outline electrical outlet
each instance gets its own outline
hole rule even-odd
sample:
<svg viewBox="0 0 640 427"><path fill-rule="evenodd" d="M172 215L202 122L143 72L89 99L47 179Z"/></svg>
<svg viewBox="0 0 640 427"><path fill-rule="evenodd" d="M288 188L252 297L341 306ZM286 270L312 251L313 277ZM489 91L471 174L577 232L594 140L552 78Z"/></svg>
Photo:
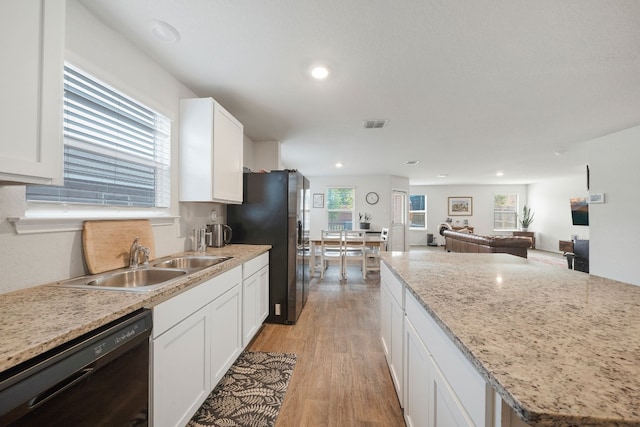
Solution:
<svg viewBox="0 0 640 427"><path fill-rule="evenodd" d="M275 315L277 316L281 315L281 304L275 304Z"/></svg>

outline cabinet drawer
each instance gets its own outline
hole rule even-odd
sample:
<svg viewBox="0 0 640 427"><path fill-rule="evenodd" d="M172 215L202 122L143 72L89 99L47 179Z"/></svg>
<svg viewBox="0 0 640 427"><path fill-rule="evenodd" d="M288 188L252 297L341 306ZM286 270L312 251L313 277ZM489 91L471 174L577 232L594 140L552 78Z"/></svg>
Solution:
<svg viewBox="0 0 640 427"><path fill-rule="evenodd" d="M432 357L435 364L439 369L454 393L461 403L469 416L477 426L486 425L490 422L491 412L486 409L493 407L493 399L492 388L480 375L471 363L429 315L426 310L410 291L406 291L406 313L407 319L414 327L417 333Z"/></svg>
<svg viewBox="0 0 640 427"><path fill-rule="evenodd" d="M243 279L246 279L260 270L260 269L269 264L269 252L261 254L257 257L250 260L244 263L243 268Z"/></svg>
<svg viewBox="0 0 640 427"><path fill-rule="evenodd" d="M152 335L154 339L172 327L176 324L223 294L241 282L242 268L239 266L208 280L158 305L153 308L153 319L154 325Z"/></svg>
<svg viewBox="0 0 640 427"><path fill-rule="evenodd" d="M381 266L381 285L386 286L392 296L400 306L403 310L405 305L404 300L404 284L393 273L386 264L382 263Z"/></svg>

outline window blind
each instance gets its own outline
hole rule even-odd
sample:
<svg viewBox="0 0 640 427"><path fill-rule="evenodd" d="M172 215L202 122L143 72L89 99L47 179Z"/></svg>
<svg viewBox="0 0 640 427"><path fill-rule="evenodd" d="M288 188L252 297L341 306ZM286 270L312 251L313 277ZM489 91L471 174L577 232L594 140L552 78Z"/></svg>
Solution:
<svg viewBox="0 0 640 427"><path fill-rule="evenodd" d="M126 96L67 64L64 69L64 186L27 186L27 200L75 204L144 207L168 207L170 202L170 120Z"/></svg>
<svg viewBox="0 0 640 427"><path fill-rule="evenodd" d="M518 194L494 194L494 230L513 230L517 229L517 216Z"/></svg>

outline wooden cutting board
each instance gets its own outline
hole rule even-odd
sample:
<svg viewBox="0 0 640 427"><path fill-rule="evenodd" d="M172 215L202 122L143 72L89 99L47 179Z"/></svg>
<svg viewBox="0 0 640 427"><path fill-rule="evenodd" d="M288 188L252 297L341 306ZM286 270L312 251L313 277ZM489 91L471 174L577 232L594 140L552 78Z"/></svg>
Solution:
<svg viewBox="0 0 640 427"><path fill-rule="evenodd" d="M128 266L130 249L135 237L140 237L139 244L150 249L150 260L155 258L155 246L150 220L98 220L84 222L82 237L84 255L89 274L95 274Z"/></svg>

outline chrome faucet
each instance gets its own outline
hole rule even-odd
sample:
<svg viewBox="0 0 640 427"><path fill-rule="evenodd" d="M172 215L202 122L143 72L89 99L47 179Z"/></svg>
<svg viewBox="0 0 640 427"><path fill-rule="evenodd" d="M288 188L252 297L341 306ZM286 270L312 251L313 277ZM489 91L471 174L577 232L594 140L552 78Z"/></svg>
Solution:
<svg viewBox="0 0 640 427"><path fill-rule="evenodd" d="M136 268L142 265L148 264L150 252L148 248L139 244L139 237L136 237L133 242L130 249L129 260L129 268ZM140 257L141 253L143 261L140 261Z"/></svg>

